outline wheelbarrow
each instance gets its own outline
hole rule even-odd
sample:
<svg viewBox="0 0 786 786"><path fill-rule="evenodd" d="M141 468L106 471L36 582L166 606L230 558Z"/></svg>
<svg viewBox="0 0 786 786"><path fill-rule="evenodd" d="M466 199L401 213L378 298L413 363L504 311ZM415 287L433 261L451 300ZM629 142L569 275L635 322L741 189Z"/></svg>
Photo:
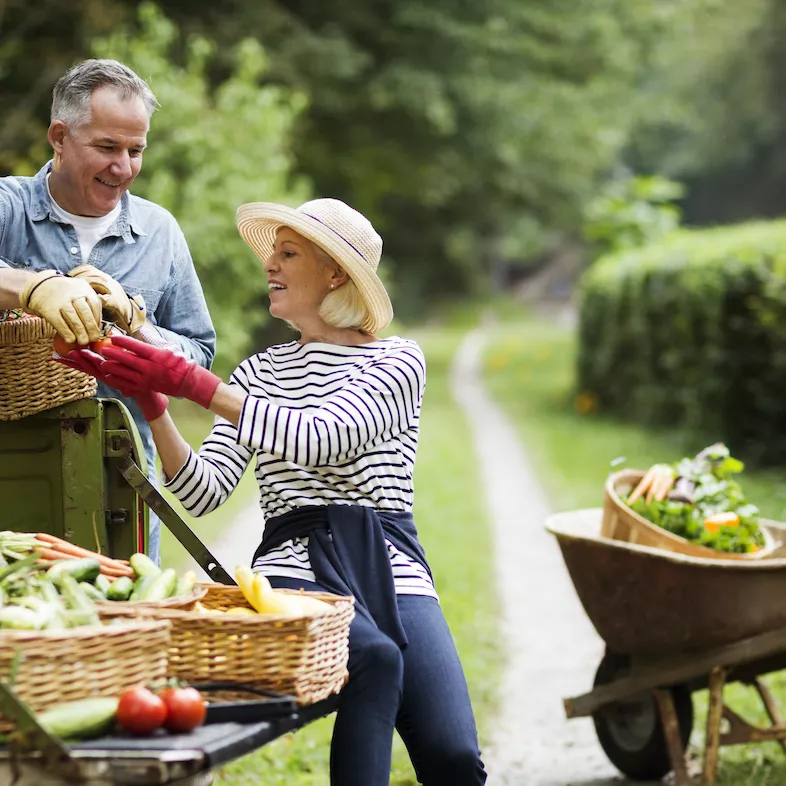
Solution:
<svg viewBox="0 0 786 786"><path fill-rule="evenodd" d="M638 780L659 779L673 769L678 786L691 784L685 762L685 750L693 725L692 692L709 687L709 704L703 774L703 784L715 784L720 746L776 740L786 744L786 726L761 675L786 668L786 557L782 546L764 560L738 561L691 556L601 537L602 508L572 511L551 516L545 526L556 538L580 601L606 647L590 692L563 700L567 717L592 716L600 745L612 763L628 777ZM758 692L772 725L766 728L753 727L723 703L723 685L737 681L753 686ZM786 528L774 522L761 522L777 540L786 540Z"/></svg>

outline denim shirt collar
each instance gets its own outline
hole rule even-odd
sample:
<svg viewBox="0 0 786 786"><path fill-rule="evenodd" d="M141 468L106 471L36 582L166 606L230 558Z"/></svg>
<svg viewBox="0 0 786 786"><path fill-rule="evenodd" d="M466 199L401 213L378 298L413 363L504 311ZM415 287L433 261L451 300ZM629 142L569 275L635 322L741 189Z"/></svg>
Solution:
<svg viewBox="0 0 786 786"><path fill-rule="evenodd" d="M146 236L146 233L139 219L135 214L128 192L121 197L121 211L117 219L107 232L106 236L113 236L122 237L127 244L132 244L136 242L133 233L140 236ZM58 222L60 221L52 212L46 181L47 175L51 172L53 163L50 159L33 178L32 208L31 212L33 221L48 219Z"/></svg>

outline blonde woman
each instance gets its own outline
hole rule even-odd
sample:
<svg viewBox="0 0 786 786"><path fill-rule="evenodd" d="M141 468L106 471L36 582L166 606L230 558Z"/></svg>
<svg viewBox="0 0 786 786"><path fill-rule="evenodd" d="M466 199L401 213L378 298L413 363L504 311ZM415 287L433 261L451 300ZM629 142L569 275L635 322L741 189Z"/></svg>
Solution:
<svg viewBox="0 0 786 786"><path fill-rule="evenodd" d="M102 358L86 351L72 352L68 361L133 394L149 419L169 488L193 515L202 516L224 503L253 459L265 524L263 539L252 560L253 569L266 575L274 586L352 594L356 599L356 615L350 630L349 680L340 697L331 751L331 783L335 786L386 786L389 782L393 732L396 727L407 747L420 782L428 786L477 786L487 779L479 753L475 723L463 672L412 517L413 477L425 375L424 355L415 342L399 337L381 339L374 335L392 320L390 299L376 272L382 249L381 239L364 216L336 199L317 199L294 209L267 203L245 204L238 209L238 230L262 262L270 290L270 314L293 325L300 337L246 359L233 373L229 384L184 358L125 337L116 337ZM217 414L213 429L197 454L185 443L166 411L168 394L189 399Z"/></svg>

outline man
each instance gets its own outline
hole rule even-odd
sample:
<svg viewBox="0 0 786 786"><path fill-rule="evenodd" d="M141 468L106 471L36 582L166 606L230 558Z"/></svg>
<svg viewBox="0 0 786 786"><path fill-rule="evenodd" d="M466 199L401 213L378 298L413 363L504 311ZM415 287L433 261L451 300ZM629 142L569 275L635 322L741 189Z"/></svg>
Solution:
<svg viewBox="0 0 786 786"><path fill-rule="evenodd" d="M163 208L127 192L141 168L151 116L158 103L148 85L127 67L114 60L87 60L68 71L55 85L48 138L55 155L34 177L0 177L0 310L20 307L47 320L66 341L84 344L99 337L102 311L127 332L144 341L177 350L209 369L215 352L215 333L185 239L173 216ZM153 480L155 476L155 452L151 432L135 401L100 383L97 396L122 399L129 408L140 431ZM151 511L149 554L158 563L160 552L160 523Z"/></svg>

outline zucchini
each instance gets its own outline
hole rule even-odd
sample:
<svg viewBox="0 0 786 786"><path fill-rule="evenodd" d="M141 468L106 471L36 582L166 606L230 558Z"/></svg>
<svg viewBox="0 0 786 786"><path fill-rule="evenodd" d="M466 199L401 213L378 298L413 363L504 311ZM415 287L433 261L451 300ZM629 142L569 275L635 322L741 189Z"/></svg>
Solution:
<svg viewBox="0 0 786 786"><path fill-rule="evenodd" d="M145 586L138 599L145 601L160 601L170 597L175 590L177 583L177 574L174 569L168 568L153 578L149 585Z"/></svg>
<svg viewBox="0 0 786 786"><path fill-rule="evenodd" d="M155 576L161 574L161 569L146 555L142 553L135 553L129 558L129 562L132 568L138 577L151 576Z"/></svg>
<svg viewBox="0 0 786 786"><path fill-rule="evenodd" d="M106 593L106 599L114 601L127 601L130 597L135 587L133 580L130 577L125 576L116 578L114 582L110 583L109 587Z"/></svg>
<svg viewBox="0 0 786 786"><path fill-rule="evenodd" d="M108 590L112 583L106 575L99 573L93 583L96 588L105 596Z"/></svg>
<svg viewBox="0 0 786 786"><path fill-rule="evenodd" d="M38 723L52 734L63 739L87 739L100 736L112 729L115 720L119 700L115 698L97 697L66 702L55 706L37 715Z"/></svg>
<svg viewBox="0 0 786 786"><path fill-rule="evenodd" d="M140 576L134 584L134 587L128 599L130 601L136 601L142 599L141 595L145 592L152 582L156 579L155 575Z"/></svg>
<svg viewBox="0 0 786 786"><path fill-rule="evenodd" d="M61 584L61 577L66 574L71 576L78 582L93 582L100 573L100 564L97 560L90 558L79 558L75 559L66 559L55 562L47 571L46 575L54 584Z"/></svg>

